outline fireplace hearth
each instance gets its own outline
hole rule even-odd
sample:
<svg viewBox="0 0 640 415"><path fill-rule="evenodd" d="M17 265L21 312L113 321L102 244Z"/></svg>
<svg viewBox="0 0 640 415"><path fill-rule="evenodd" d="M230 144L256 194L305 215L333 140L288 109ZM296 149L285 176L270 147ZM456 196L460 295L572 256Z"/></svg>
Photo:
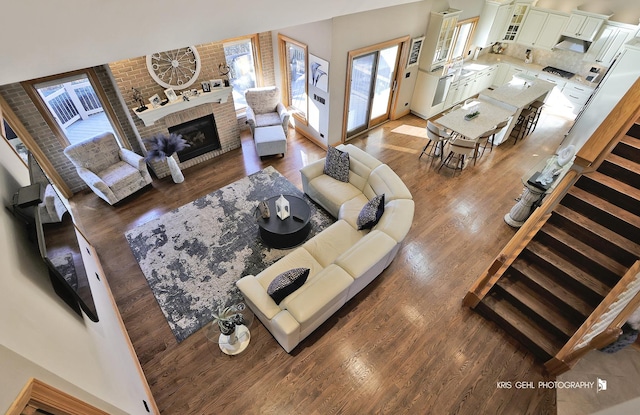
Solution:
<svg viewBox="0 0 640 415"><path fill-rule="evenodd" d="M209 152L221 149L221 145L213 113L169 128L168 129L170 133L180 134L190 145L182 151L178 152L178 156L181 162L189 160Z"/></svg>

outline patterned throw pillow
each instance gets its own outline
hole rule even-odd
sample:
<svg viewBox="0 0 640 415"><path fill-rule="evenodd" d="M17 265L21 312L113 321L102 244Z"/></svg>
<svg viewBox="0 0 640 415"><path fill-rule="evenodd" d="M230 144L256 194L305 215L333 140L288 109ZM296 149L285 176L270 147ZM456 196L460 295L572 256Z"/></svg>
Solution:
<svg viewBox="0 0 640 415"><path fill-rule="evenodd" d="M294 268L278 275L268 286L267 292L278 305L282 300L302 286L307 279L311 269L305 268Z"/></svg>
<svg viewBox="0 0 640 415"><path fill-rule="evenodd" d="M376 225L384 212L385 199L385 195L384 194L376 196L367 203L362 209L358 216L357 221L358 230L369 229Z"/></svg>
<svg viewBox="0 0 640 415"><path fill-rule="evenodd" d="M345 182L349 182L349 165L350 167L349 153L341 151L331 146L328 146L324 169L324 173L333 178L340 181Z"/></svg>

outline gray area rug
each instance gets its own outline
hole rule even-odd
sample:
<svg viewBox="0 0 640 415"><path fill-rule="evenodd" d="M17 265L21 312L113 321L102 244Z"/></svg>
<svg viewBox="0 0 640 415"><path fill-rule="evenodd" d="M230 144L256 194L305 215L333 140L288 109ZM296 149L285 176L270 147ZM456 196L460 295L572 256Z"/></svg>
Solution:
<svg viewBox="0 0 640 415"><path fill-rule="evenodd" d="M262 170L126 232L126 239L150 286L176 338L180 342L212 320L212 313L219 304L225 305L241 297L235 285L236 281L248 274L255 275L291 251L269 248L263 244L258 234L255 212L258 202L278 194L289 194L304 198L311 207L311 237L333 223L335 219L312 201L276 170L272 166Z"/></svg>

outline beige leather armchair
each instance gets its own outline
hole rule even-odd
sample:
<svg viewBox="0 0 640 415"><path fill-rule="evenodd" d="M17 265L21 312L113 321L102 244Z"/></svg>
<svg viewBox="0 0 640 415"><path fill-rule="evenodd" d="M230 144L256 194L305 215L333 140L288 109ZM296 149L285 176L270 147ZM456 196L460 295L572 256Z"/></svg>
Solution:
<svg viewBox="0 0 640 415"><path fill-rule="evenodd" d="M153 182L148 172L146 163L143 157L129 150L121 148L118 144L115 137L112 133L104 133L88 140L71 145L65 149L64 153L74 165L80 178L90 187L92 191L108 203L112 205Z"/></svg>
<svg viewBox="0 0 640 415"><path fill-rule="evenodd" d="M253 137L255 134L255 129L262 127L281 125L285 133L285 137L288 136L288 127L290 115L286 108L280 101L279 89L274 86L269 87L264 87L248 89L245 93L245 98L248 105L246 111L247 123L249 124Z"/></svg>

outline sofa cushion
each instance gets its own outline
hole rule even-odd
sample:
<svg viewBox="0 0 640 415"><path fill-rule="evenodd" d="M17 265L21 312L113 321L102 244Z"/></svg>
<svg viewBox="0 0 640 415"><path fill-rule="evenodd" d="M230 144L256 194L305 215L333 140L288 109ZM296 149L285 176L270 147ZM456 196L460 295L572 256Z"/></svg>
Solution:
<svg viewBox="0 0 640 415"><path fill-rule="evenodd" d="M358 228L357 224L357 220L360 213L365 204L370 201L362 194L360 194L355 197L343 203L340 207L338 215L338 219L346 221L350 225L355 229Z"/></svg>
<svg viewBox="0 0 640 415"><path fill-rule="evenodd" d="M333 217L338 217L340 206L345 202L352 199L357 196L362 194L361 191L350 183L345 183L334 179L324 174L311 180L308 185L307 194L314 200L326 209Z"/></svg>
<svg viewBox="0 0 640 415"><path fill-rule="evenodd" d="M347 222L339 220L305 243L302 247L308 251L324 268L333 262L340 255L347 250L363 237L368 232L358 231L352 227Z"/></svg>
<svg viewBox="0 0 640 415"><path fill-rule="evenodd" d="M369 229L376 225L380 219L384 212L385 195L384 194L376 196L364 205L358 216L357 221L357 230Z"/></svg>
<svg viewBox="0 0 640 415"><path fill-rule="evenodd" d="M317 279L300 289L300 294L290 301L286 308L301 326L301 331L307 331L312 330L326 320L327 316L331 314L345 303L349 286L355 281L346 271L332 263L320 273ZM310 325L314 327L307 327Z"/></svg>
<svg viewBox="0 0 640 415"><path fill-rule="evenodd" d="M307 279L310 271L310 268L294 268L278 275L269 285L267 292L273 299L278 304L286 297L295 291L303 285Z"/></svg>
<svg viewBox="0 0 640 415"><path fill-rule="evenodd" d="M349 182L349 153L341 151L331 146L328 146L324 169L325 174L333 178L342 182Z"/></svg>
<svg viewBox="0 0 640 415"><path fill-rule="evenodd" d="M256 114L256 127L262 127L275 126L282 125L282 120L277 112L268 112L270 113Z"/></svg>
<svg viewBox="0 0 640 415"><path fill-rule="evenodd" d="M368 180L369 188L364 190L364 192L368 199L372 199L376 195L385 194L387 202L396 199L412 199L412 196L409 190L397 174L387 165L381 165L372 170ZM373 194L368 194L369 189L373 191Z"/></svg>
<svg viewBox="0 0 640 415"><path fill-rule="evenodd" d="M256 275L255 277L266 292L270 283L280 274L291 269L300 267L309 268L310 272L306 282L308 283L313 280L314 276L324 268L306 249L299 247L294 250L273 264Z"/></svg>
<svg viewBox="0 0 640 415"><path fill-rule="evenodd" d="M412 224L415 206L413 200L407 199L398 199L387 202L385 206L385 211L380 220L372 229L382 231L399 243L405 238Z"/></svg>

